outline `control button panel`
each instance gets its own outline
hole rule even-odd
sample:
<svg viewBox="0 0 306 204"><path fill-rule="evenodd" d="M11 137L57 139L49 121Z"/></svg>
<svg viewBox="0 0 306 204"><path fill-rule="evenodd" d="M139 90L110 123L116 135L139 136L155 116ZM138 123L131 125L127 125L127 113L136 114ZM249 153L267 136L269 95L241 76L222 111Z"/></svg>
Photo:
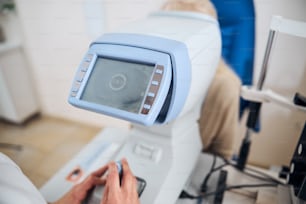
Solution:
<svg viewBox="0 0 306 204"><path fill-rule="evenodd" d="M141 143L137 143L134 148L134 152L135 154L144 158L152 161L157 162L160 160L162 153L161 149L155 146L149 144Z"/></svg>
<svg viewBox="0 0 306 204"><path fill-rule="evenodd" d="M144 114L148 114L153 104L159 89L161 81L163 77L164 69L164 67L160 65L156 65L155 74L154 72L153 78L150 85L148 93L145 99L145 100L141 113Z"/></svg>
<svg viewBox="0 0 306 204"><path fill-rule="evenodd" d="M73 85L70 96L72 97L76 97L77 93L79 90L81 83L83 80L94 56L93 54L87 54L84 59L80 66L80 70L77 75L76 80Z"/></svg>

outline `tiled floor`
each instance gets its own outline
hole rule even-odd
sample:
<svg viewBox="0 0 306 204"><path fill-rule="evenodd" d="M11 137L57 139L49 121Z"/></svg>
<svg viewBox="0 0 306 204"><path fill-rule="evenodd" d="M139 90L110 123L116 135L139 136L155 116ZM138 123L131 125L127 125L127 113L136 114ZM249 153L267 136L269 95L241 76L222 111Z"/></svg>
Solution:
<svg viewBox="0 0 306 204"><path fill-rule="evenodd" d="M0 143L2 142L13 144L18 144L22 145L22 150L18 151L11 149L0 147L0 151L8 156L17 163L34 184L39 188L82 148L86 144L102 129L100 128L86 125L65 120L47 117L37 117L23 125L19 126L0 121Z"/></svg>

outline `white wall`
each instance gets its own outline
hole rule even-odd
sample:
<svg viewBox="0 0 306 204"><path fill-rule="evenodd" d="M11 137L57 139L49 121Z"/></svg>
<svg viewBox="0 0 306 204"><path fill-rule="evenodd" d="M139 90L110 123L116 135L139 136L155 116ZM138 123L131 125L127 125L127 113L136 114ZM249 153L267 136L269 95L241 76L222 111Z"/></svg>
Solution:
<svg viewBox="0 0 306 204"><path fill-rule="evenodd" d="M158 11L163 4L167 0L123 0L125 1L119 0L109 0L105 3L106 25L106 29L107 31L114 30L120 26L132 21L146 17L149 13L156 11Z"/></svg>
<svg viewBox="0 0 306 204"><path fill-rule="evenodd" d="M253 136L253 142L249 162L265 166L272 164L288 164L291 158L297 141L299 137L306 118L306 117L298 113L292 112L274 104L263 104L261 112L261 122L262 128L260 133ZM275 44L271 56L271 61L264 87L269 88L291 99L298 90L306 96L306 39L293 37L280 34L276 39ZM267 40L269 30L271 15L278 15L289 18L306 22L306 0L255 0L257 18L256 33L256 48L255 71L255 76L254 83L257 83Z"/></svg>
<svg viewBox="0 0 306 204"><path fill-rule="evenodd" d="M165 0L68 0L62 1L40 0L16 0L19 13L24 32L26 49L31 62L38 94L43 112L50 115L58 116L102 126L122 126L127 127L128 123L119 120L75 108L67 104L67 98L74 73L90 42L102 32L110 31L125 23L145 16L150 12L158 9ZM303 121L299 115L273 105L265 105L262 109L262 130L260 134L255 136L250 157L251 162L263 165L281 163L287 163L291 156L296 141L299 135ZM297 40L286 36L278 36L277 45L274 50L272 67L269 71L265 86L271 88L291 98L295 91L299 90L306 94L305 73L305 41L300 39ZM289 18L306 21L305 11L306 7L306 0L255 0L257 20L256 59L255 64L256 68L255 77L256 83L268 34L269 24L272 14L277 14Z"/></svg>

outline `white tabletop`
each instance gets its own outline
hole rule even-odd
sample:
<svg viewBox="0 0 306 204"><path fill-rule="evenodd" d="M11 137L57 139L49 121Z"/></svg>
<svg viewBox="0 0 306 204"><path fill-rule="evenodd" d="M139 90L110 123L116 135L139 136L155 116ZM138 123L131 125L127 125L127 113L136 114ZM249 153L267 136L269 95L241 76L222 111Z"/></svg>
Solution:
<svg viewBox="0 0 306 204"><path fill-rule="evenodd" d="M75 183L79 182L84 178L92 171L100 167L109 162L120 148L126 137L124 136L129 133L116 129L106 129L95 137L90 143L85 146L79 154L78 154L59 171L43 186L40 190L43 195L48 202L53 202L65 194ZM246 204L257 203L258 200L261 203L267 203L271 204L276 203L277 197L276 188L266 188L241 189L233 191L226 191L223 199L223 203L233 204L237 204L241 203ZM214 156L207 154L201 154L193 173L189 181L186 185L184 190L194 195L199 195L199 190L205 176L210 170ZM247 176L230 166L224 168L228 173L226 182L227 186L245 184L253 184L264 183L260 181ZM68 181L67 177L74 169L80 167L84 170L82 177L75 182ZM208 191L211 192L216 190L216 185L219 177L219 173L217 170L210 178L208 184ZM198 203L198 200L182 199L178 199L176 204L189 204ZM213 195L202 201L202 203L213 203L214 197ZM223 164L222 160L218 158L217 161L216 166ZM115 131L119 133L115 135L121 135L121 137L113 137Z"/></svg>

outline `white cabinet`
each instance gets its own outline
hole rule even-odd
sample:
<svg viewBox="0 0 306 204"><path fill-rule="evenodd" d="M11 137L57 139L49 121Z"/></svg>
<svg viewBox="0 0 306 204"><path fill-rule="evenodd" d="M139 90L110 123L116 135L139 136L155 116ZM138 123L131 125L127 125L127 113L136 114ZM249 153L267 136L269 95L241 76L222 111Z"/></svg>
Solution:
<svg viewBox="0 0 306 204"><path fill-rule="evenodd" d="M13 122L18 123L22 123L25 119L38 112L38 106L37 102L33 88L32 82L29 75L26 62L21 47L17 47L1 53L0 54L0 117Z"/></svg>
<svg viewBox="0 0 306 204"><path fill-rule="evenodd" d="M22 123L26 119L32 115L38 112L38 105L33 85L33 81L31 80L27 63L20 41L20 36L17 36L19 32L18 31L17 17L14 14L5 19L2 18L0 23L4 29L6 41L0 44L0 117L12 122L17 123Z"/></svg>

